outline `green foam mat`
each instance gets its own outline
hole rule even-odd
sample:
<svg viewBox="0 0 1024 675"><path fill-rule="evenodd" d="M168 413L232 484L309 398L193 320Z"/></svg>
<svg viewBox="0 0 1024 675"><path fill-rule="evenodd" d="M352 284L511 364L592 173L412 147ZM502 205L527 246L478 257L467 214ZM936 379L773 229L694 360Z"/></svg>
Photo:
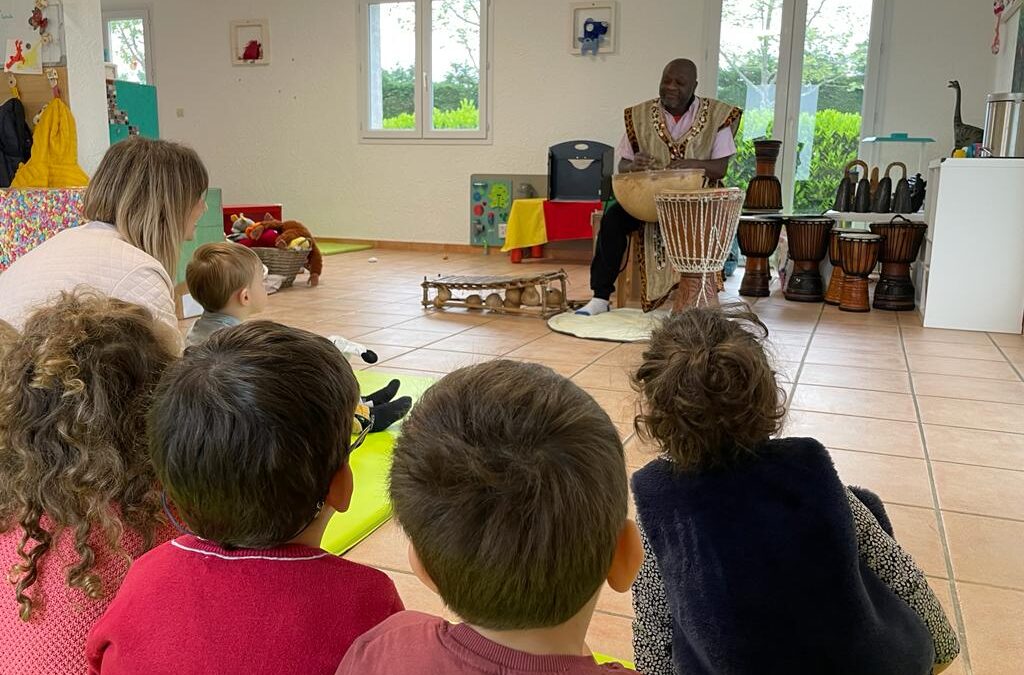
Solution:
<svg viewBox="0 0 1024 675"><path fill-rule="evenodd" d="M324 242L318 241L317 245L320 251L323 256L329 256L339 254L366 250L373 247L369 244L351 244L335 242Z"/></svg>
<svg viewBox="0 0 1024 675"><path fill-rule="evenodd" d="M351 454L350 463L354 477L354 491L350 507L346 512L334 514L320 543L323 549L338 555L345 553L371 534L391 517L392 508L388 495L388 477L393 447L401 427L401 422L384 431L368 435L364 443ZM415 402L434 382L434 378L368 371L355 371L362 393L369 393L386 386L391 379L398 378L402 384L397 396L411 396Z"/></svg>
<svg viewBox="0 0 1024 675"><path fill-rule="evenodd" d="M601 654L595 653L592 655L598 664L613 663L618 663L631 670L635 670L635 665L631 662L630 662Z"/></svg>

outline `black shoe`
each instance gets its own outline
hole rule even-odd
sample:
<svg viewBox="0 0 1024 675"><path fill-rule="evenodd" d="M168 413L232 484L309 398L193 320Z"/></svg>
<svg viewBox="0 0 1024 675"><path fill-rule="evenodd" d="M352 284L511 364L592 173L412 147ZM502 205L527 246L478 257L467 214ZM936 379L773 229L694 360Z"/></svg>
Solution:
<svg viewBox="0 0 1024 675"><path fill-rule="evenodd" d="M408 413L412 406L412 398L405 396L372 408L373 424L371 428L371 433L382 431L386 429L396 422L400 420Z"/></svg>
<svg viewBox="0 0 1024 675"><path fill-rule="evenodd" d="M398 392L400 385L400 381L396 379L392 379L385 387L364 397L363 400L375 407L387 403L391 401Z"/></svg>

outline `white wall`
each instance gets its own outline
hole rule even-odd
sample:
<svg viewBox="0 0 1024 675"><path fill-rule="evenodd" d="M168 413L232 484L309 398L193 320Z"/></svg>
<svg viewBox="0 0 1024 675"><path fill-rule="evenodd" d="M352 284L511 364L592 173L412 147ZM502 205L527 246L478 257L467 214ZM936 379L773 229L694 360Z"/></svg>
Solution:
<svg viewBox="0 0 1024 675"><path fill-rule="evenodd" d="M102 27L100 17L101 0L63 0L63 12L69 83L61 83L61 88L66 88L76 123L79 164L89 174L93 173L109 144L109 133L102 45Z"/></svg>
<svg viewBox="0 0 1024 675"><path fill-rule="evenodd" d="M492 172L545 173L547 146L568 139L585 138L616 144L621 133L621 109L655 93L661 66L673 56L688 56L700 63L704 56L704 0L619 0L619 53L594 60L568 54L568 3L545 0L494 0L494 137L491 145L454 146L376 145L358 143L356 0L304 0L301 5L265 0L184 0L164 1L102 0L105 11L149 6L153 31L152 41L162 136L188 142L198 149L229 202L282 201L286 215L305 221L318 234L362 238L463 243L468 241L468 186L470 174ZM947 154L952 144L953 92L945 87L948 79L960 78L965 88L964 120L982 125L985 98L995 78L995 61L989 50L993 17L973 4L927 0L891 0L890 37L879 132L905 131L937 137L933 155ZM260 67L232 67L229 62L228 25L232 19L270 18L272 64ZM898 157L916 161L916 152L903 150Z"/></svg>
<svg viewBox="0 0 1024 675"><path fill-rule="evenodd" d="M954 142L952 121L956 92L946 87L949 80L959 80L963 90L962 115L964 122L980 127L984 126L985 100L992 87L997 59L991 54L994 20L989 3L958 2L926 0L890 0L887 47L883 62L883 108L880 128L875 130L881 134L904 131L916 136L930 136L938 141L926 149L926 159L949 156ZM888 146L882 154L883 161L904 160L912 172L917 162L917 148L909 146Z"/></svg>
<svg viewBox="0 0 1024 675"><path fill-rule="evenodd" d="M1019 26L1023 13L1019 10L1010 20L1002 25L1001 34L1001 52L998 54L993 92L1012 92L1012 83L1014 62L1017 45Z"/></svg>

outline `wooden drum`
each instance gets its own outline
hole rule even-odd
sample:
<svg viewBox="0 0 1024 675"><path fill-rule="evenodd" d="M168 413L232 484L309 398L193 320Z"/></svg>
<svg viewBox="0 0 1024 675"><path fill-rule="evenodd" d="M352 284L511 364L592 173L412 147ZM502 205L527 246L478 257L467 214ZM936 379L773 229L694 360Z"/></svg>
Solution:
<svg viewBox="0 0 1024 675"><path fill-rule="evenodd" d="M881 235L869 233L850 232L838 234L841 263L844 274L841 299L839 309L843 311L860 312L870 312L868 278L876 265L882 240Z"/></svg>
<svg viewBox="0 0 1024 675"><path fill-rule="evenodd" d="M658 213L658 223L665 246L666 256L673 269L682 275L675 296L673 311L680 311L689 307L712 306L718 305L718 285L724 265L736 234L744 193L736 188L666 191L655 196Z"/></svg>
<svg viewBox="0 0 1024 675"><path fill-rule="evenodd" d="M835 220L822 216L791 216L786 219L786 227L790 258L794 261L794 271L788 282L784 295L787 300L805 302L821 302L824 298L823 282L820 272L820 264L828 250L830 232L835 225Z"/></svg>
<svg viewBox="0 0 1024 675"><path fill-rule="evenodd" d="M830 234L828 254L832 268L829 284L824 299L825 303L832 305L840 305L844 274L841 264L841 259L839 245L839 235L843 233L870 233L870 230L858 228L848 228L834 227Z"/></svg>
<svg viewBox="0 0 1024 675"><path fill-rule="evenodd" d="M893 222L872 224L871 231L883 237L878 259L882 264L880 279L875 289L873 305L876 309L900 311L909 311L915 309L915 291L910 275L910 265L916 260L928 226L924 223L902 220L894 220Z"/></svg>
<svg viewBox="0 0 1024 675"><path fill-rule="evenodd" d="M738 238L740 250L746 258L746 267L739 291L740 296L765 297L771 293L769 289L771 278L769 258L777 248L784 220L783 216L741 216L738 227Z"/></svg>

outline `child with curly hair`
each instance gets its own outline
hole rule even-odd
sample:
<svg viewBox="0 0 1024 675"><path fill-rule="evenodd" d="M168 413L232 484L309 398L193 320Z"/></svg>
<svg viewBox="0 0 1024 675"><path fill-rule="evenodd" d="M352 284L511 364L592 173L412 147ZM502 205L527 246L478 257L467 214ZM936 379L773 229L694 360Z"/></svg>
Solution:
<svg viewBox="0 0 1024 675"><path fill-rule="evenodd" d="M784 398L761 342L768 330L753 313L695 309L671 316L654 334L634 379L642 398L642 413L636 419L637 432L655 442L662 455L634 474L633 487L646 556L634 588L634 647L638 669L646 675L849 673L920 675L944 669L959 653L957 638L922 572L896 542L882 503L872 492L841 484L826 448L811 438L777 438L784 416Z"/></svg>
<svg viewBox="0 0 1024 675"><path fill-rule="evenodd" d="M146 441L145 417L156 382L175 357L177 343L173 331L140 306L96 295L63 293L55 303L30 314L21 333L0 324L0 567L13 587L0 597L0 664L5 675L53 675L86 671L85 645L88 632L107 607L134 558L175 535L162 516L159 492Z"/></svg>

